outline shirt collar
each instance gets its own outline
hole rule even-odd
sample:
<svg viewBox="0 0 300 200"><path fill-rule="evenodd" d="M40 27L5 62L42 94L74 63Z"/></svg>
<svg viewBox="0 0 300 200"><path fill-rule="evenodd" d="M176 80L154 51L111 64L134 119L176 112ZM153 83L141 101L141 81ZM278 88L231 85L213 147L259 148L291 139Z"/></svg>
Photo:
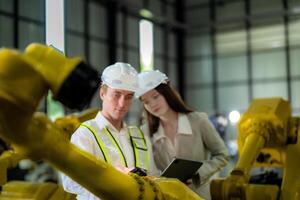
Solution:
<svg viewBox="0 0 300 200"><path fill-rule="evenodd" d="M95 118L97 124L98 124L101 130L102 128L106 127L110 130L113 130L115 132L120 132L106 119L100 111L99 111ZM122 125L122 129L120 130L127 129L127 127L126 123L122 122L123 123Z"/></svg>
<svg viewBox="0 0 300 200"><path fill-rule="evenodd" d="M192 130L190 122L186 114L180 113L178 115L178 134L190 135L192 134Z"/></svg>
<svg viewBox="0 0 300 200"><path fill-rule="evenodd" d="M186 114L180 113L178 113L178 127L177 134L190 135L192 134L192 130L191 125ZM166 137L164 133L163 127L162 126L160 122L157 132L153 135L153 143L154 143L161 139Z"/></svg>

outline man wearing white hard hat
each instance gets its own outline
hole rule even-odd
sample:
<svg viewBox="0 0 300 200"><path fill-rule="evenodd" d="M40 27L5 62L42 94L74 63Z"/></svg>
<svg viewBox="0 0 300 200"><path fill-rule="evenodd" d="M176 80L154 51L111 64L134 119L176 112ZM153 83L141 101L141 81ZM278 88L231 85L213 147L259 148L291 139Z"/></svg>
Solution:
<svg viewBox="0 0 300 200"><path fill-rule="evenodd" d="M102 74L102 84L99 91L99 95L102 102L102 109L94 119L84 122L74 133L71 138L71 142L86 151L94 155L98 159L104 160L123 172L127 173L131 171L144 175L156 175L156 168L154 164L151 143L148 137L143 134L140 129L134 126L127 126L123 120L133 102L134 94L138 88L138 83L137 72L130 64L118 62L105 68ZM99 199L66 176L62 176L63 185L65 190L72 193L77 194L77 199L94 200Z"/></svg>
<svg viewBox="0 0 300 200"><path fill-rule="evenodd" d="M170 163L174 157L182 158L190 160L201 161L203 164L192 178L186 181L189 187L206 200L210 200L209 182L211 177L217 172L221 170L227 163L229 158L227 149L224 143L213 126L210 122L206 113L194 111L183 102L179 95L169 84L168 77L159 71L153 71L143 72L139 74L139 89L136 93L136 97L140 99L144 106L147 118L146 123L142 126L142 130L150 135L152 140L153 146L154 158L158 169L163 171ZM210 157L208 156L210 152Z"/></svg>

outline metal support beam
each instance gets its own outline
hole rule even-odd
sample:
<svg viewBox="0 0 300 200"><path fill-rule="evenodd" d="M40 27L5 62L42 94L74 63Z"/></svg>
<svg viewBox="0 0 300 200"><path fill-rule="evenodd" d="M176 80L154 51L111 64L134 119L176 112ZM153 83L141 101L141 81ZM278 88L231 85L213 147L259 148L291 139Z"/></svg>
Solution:
<svg viewBox="0 0 300 200"><path fill-rule="evenodd" d="M13 5L13 24L14 22L13 31L13 44L14 48L18 49L19 47L19 28L18 24L19 18L18 20L19 16L19 0L14 0Z"/></svg>
<svg viewBox="0 0 300 200"><path fill-rule="evenodd" d="M115 63L116 62L117 52L117 11L117 3L114 1L109 1L107 7L107 27L108 45L108 58L109 64Z"/></svg>
<svg viewBox="0 0 300 200"><path fill-rule="evenodd" d="M126 62L128 62L128 43L127 45L128 37L128 26L127 19L128 17L127 8L123 7L122 10L122 16L123 14L122 19L122 46L123 60Z"/></svg>
<svg viewBox="0 0 300 200"><path fill-rule="evenodd" d="M178 90L183 99L185 99L185 51L185 44L186 30L180 28L176 28L176 44L177 44L176 48L177 68L177 70ZM185 23L185 13L184 9L185 7L184 2L186 1L182 0L176 0L175 9L176 17L176 21L183 24Z"/></svg>
<svg viewBox="0 0 300 200"><path fill-rule="evenodd" d="M166 52L163 55L163 64L162 69L163 69L165 73L169 74L169 54L168 56L169 48L169 32L170 30L167 24L165 24L162 26L163 30L163 52ZM168 11L167 6L167 2L166 4L165 0L162 0L161 3L162 3L161 10L161 16L164 16L162 17L167 18Z"/></svg>
<svg viewBox="0 0 300 200"><path fill-rule="evenodd" d="M86 62L90 62L90 35L89 31L90 23L89 10L89 6L90 0L85 0L84 3L84 11L83 9L84 15L84 49L85 59L88 61Z"/></svg>
<svg viewBox="0 0 300 200"><path fill-rule="evenodd" d="M212 58L212 81L213 99L213 107L215 112L217 112L219 111L218 100L218 92L217 73L217 69L218 65L217 60L216 39L216 28L215 26L211 26L210 30L211 44L212 50L211 54ZM215 24L216 19L215 6L216 8L215 0L210 0L210 22L211 24Z"/></svg>
<svg viewBox="0 0 300 200"><path fill-rule="evenodd" d="M292 101L291 80L291 71L290 54L289 36L289 26L288 28L289 22L289 18L288 13L287 15L289 9L288 8L288 4L287 0L282 0L284 10L285 10L283 18L284 18L284 28L285 44L285 48L286 66L286 75L287 87L288 99L291 103L292 105Z"/></svg>
<svg viewBox="0 0 300 200"><path fill-rule="evenodd" d="M251 24L250 17L251 13L250 6L250 0L246 0L244 1L245 5L245 10L246 18L245 22L246 28L246 43L247 47L246 51L247 61L248 81L248 96L249 94L248 103L249 103L252 101L253 97L253 89L252 70L253 66L252 59L252 53L251 36L251 32L250 34L251 28Z"/></svg>

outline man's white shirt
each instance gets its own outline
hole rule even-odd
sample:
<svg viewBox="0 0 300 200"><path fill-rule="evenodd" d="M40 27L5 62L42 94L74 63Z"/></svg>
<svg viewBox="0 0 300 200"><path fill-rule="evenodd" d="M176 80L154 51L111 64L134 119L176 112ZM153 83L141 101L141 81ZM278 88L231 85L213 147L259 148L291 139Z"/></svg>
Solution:
<svg viewBox="0 0 300 200"><path fill-rule="evenodd" d="M127 163L128 168L135 168L135 161L133 149L127 127L125 123L122 124L122 129L119 131L99 112L95 118L96 123L101 131L105 126L111 133L120 147L123 153ZM104 160L103 154L94 137L92 132L88 129L86 127L80 126L73 134L71 138L71 142L83 150L88 152L94 155L98 159ZM77 199L82 200L97 200L101 199L95 196L77 183L67 176L62 173L62 182L64 189L68 192L72 193L77 194ZM148 166L148 175L152 175L154 176L158 174L154 161L153 157L152 146L148 135L144 134L145 139L147 144L149 157ZM120 166L114 166L117 167L122 167Z"/></svg>

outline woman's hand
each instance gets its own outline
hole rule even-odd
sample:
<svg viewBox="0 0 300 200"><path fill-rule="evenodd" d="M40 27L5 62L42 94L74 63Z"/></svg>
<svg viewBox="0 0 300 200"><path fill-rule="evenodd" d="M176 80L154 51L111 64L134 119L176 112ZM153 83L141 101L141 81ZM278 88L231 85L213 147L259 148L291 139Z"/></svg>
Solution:
<svg viewBox="0 0 300 200"><path fill-rule="evenodd" d="M189 185L193 184L197 186L198 185L200 185L200 177L199 173L195 173L197 174L194 174L191 178L187 179L184 183L189 186Z"/></svg>

